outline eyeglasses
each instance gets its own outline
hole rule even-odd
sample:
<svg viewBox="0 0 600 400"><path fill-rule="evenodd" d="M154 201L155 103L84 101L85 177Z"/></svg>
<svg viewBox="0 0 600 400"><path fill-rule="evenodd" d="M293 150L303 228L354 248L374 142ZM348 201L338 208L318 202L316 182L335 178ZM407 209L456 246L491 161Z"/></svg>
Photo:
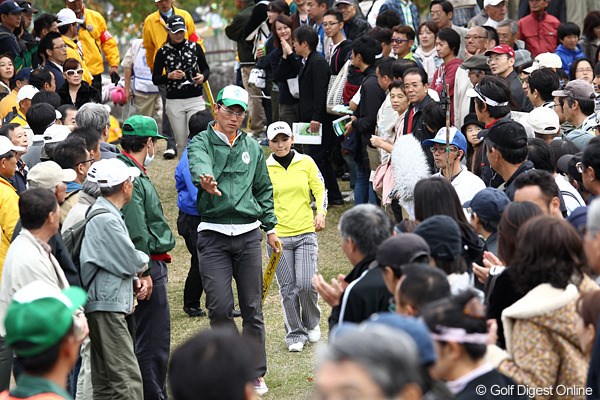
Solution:
<svg viewBox="0 0 600 400"><path fill-rule="evenodd" d="M94 163L95 160L94 157L92 157L89 159L78 163L79 166L79 164L83 164L90 163L90 165Z"/></svg>
<svg viewBox="0 0 600 400"><path fill-rule="evenodd" d="M339 24L341 22L323 22L323 27L331 27Z"/></svg>
<svg viewBox="0 0 600 400"><path fill-rule="evenodd" d="M501 60L507 59L505 60L507 60L511 57L507 56L506 57L502 56L498 56L496 57L489 57L486 61L487 64L490 65L493 63L499 62Z"/></svg>
<svg viewBox="0 0 600 400"><path fill-rule="evenodd" d="M225 111L225 113L229 116L234 116L237 118L243 118L246 116L246 112L235 112L228 108L222 105L219 105L219 108Z"/></svg>
<svg viewBox="0 0 600 400"><path fill-rule="evenodd" d="M419 87L423 86L423 83L412 83L414 84L410 84L404 85L404 86L405 91L408 91L410 89L417 91Z"/></svg>
<svg viewBox="0 0 600 400"><path fill-rule="evenodd" d="M65 44L64 44L57 46L53 47L53 49L63 49L67 48L67 45Z"/></svg>
<svg viewBox="0 0 600 400"><path fill-rule="evenodd" d="M430 152L434 154L439 153L443 153L447 151L450 153L454 154L458 153L459 149L451 145L447 147L438 147L434 146L430 147Z"/></svg>
<svg viewBox="0 0 600 400"><path fill-rule="evenodd" d="M465 38L467 40L473 39L474 40L486 39L486 37L477 35L466 35Z"/></svg>
<svg viewBox="0 0 600 400"><path fill-rule="evenodd" d="M407 39L396 38L392 38L391 41L395 43L399 43L408 42L410 41Z"/></svg>
<svg viewBox="0 0 600 400"><path fill-rule="evenodd" d="M84 71L81 68L76 70L72 69L65 71L66 75L69 76L74 76L75 74L80 75L82 75Z"/></svg>

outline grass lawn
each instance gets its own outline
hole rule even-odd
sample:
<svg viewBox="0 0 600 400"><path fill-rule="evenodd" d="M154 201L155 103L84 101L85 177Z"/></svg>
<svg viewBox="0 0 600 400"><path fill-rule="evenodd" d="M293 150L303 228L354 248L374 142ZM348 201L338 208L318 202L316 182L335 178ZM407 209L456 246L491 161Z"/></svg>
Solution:
<svg viewBox="0 0 600 400"><path fill-rule="evenodd" d="M267 361L268 370L266 380L269 390L263 399L309 399L312 395L313 361L315 345L307 345L302 353L289 353L284 340L284 327L278 286L274 277L273 282L264 304L264 311L266 335ZM178 213L177 196L173 175L177 160L166 161L160 156L165 148L165 141L159 141L157 156L149 168L149 174L160 195L164 212L177 240L177 245L172 253L173 262L170 266L168 287L171 312L171 345L173 350L189 338L201 330L209 328L208 318L189 318L183 311L183 289L190 263L190 257L183 239L177 235L176 222ZM340 216L350 205L342 207L332 207L327 217L326 229L319 233L319 271L328 280L339 273L347 273L352 267L341 250L337 226ZM322 313L321 328L323 335L321 342L326 341L327 319L330 313L330 307L320 299ZM267 263L265 250L263 250L263 267ZM344 182L341 190L348 190L348 184ZM200 303L204 309L204 295Z"/></svg>

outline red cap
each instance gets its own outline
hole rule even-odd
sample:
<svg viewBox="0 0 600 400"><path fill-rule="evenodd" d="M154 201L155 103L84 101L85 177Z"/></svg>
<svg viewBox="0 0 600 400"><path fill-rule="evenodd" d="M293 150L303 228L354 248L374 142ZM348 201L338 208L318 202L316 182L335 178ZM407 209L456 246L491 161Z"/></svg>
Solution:
<svg viewBox="0 0 600 400"><path fill-rule="evenodd" d="M508 54L510 58L514 58L515 56L515 52L513 48L507 45L499 45L487 51L484 53L487 57L494 53L497 54Z"/></svg>

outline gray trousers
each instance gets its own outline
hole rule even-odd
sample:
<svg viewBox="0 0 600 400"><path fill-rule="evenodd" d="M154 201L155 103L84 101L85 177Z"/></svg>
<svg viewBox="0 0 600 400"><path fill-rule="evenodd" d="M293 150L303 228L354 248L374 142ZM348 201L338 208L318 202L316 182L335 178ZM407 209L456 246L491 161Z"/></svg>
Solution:
<svg viewBox="0 0 600 400"><path fill-rule="evenodd" d="M0 391L8 390L10 386L11 374L13 362L13 353L12 349L6 342L5 337L0 337Z"/></svg>
<svg viewBox="0 0 600 400"><path fill-rule="evenodd" d="M308 338L308 331L319 325L321 312L318 303L318 294L312 285L311 279L318 271L317 263L318 251L317 234L313 232L291 237L281 237L283 244L283 251L276 270L276 277L280 290L286 334L285 342L288 346L297 342L307 343ZM267 251L269 258L273 251L268 245Z"/></svg>
<svg viewBox="0 0 600 400"><path fill-rule="evenodd" d="M236 281L239 305L243 322L243 329L242 334L255 339L259 347L257 370L257 377L265 376L266 370L265 332L261 298L262 294L262 260L261 249L262 233L258 228L246 233L236 236L229 236L213 231L205 230L198 232L198 249L200 264L200 272L206 296L206 305L211 327L225 326L237 331L237 327L233 319L234 299L232 289L232 278Z"/></svg>
<svg viewBox="0 0 600 400"><path fill-rule="evenodd" d="M158 87L162 102L163 107L162 122L162 130L161 134L167 137L167 149L176 149L176 143L175 139L168 116L166 112L166 85L159 85Z"/></svg>
<svg viewBox="0 0 600 400"><path fill-rule="evenodd" d="M88 320L91 346L91 368L94 399L143 399L142 377L139 366L134 352L132 327L128 326L125 313L94 312L86 315Z"/></svg>

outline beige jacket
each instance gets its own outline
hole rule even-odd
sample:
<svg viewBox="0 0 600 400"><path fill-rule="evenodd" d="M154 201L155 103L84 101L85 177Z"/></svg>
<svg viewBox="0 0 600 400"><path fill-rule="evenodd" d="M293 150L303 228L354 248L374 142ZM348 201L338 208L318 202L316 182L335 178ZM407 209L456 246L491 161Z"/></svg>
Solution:
<svg viewBox="0 0 600 400"><path fill-rule="evenodd" d="M2 280L0 284L0 336L4 337L6 333L4 325L4 321L8 307L15 292L33 281L41 280L62 290L70 286L58 262L51 253L48 253L31 233L27 229L22 228L19 234L9 247L2 272Z"/></svg>

